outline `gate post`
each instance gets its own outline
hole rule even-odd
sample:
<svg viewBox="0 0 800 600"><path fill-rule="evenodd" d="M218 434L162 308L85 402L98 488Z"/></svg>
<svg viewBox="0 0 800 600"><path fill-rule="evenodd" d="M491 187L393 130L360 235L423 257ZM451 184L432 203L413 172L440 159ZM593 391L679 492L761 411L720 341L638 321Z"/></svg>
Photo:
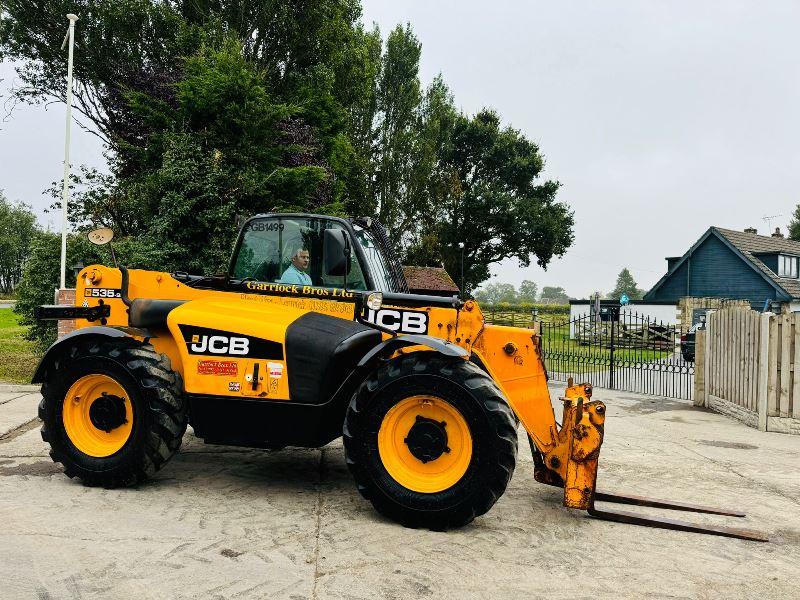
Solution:
<svg viewBox="0 0 800 600"><path fill-rule="evenodd" d="M706 337L707 333L705 329L697 329L695 335L695 368L694 397L693 402L694 406L705 406L706 402L706 382L705 378L706 370L705 366L707 358L706 353Z"/></svg>
<svg viewBox="0 0 800 600"><path fill-rule="evenodd" d="M610 347L609 370L609 388L614 391L615 387L614 376L615 372L614 360L615 340L615 329L614 324L617 316L612 311L610 322Z"/></svg>
<svg viewBox="0 0 800 600"><path fill-rule="evenodd" d="M760 319L759 354L757 396L758 426L759 431L767 431L768 401L769 354L770 338L770 322L773 315L769 312L761 314Z"/></svg>

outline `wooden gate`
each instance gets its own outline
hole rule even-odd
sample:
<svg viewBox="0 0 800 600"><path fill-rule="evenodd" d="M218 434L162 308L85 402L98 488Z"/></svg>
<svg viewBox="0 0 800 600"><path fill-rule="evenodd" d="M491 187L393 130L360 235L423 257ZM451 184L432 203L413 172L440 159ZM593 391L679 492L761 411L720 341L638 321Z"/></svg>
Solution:
<svg viewBox="0 0 800 600"><path fill-rule="evenodd" d="M697 368L704 375L697 379L696 402L739 419L751 426L764 430L800 433L800 313L777 315L739 308L728 308L709 314L706 331L700 333L697 341L704 349L697 353Z"/></svg>

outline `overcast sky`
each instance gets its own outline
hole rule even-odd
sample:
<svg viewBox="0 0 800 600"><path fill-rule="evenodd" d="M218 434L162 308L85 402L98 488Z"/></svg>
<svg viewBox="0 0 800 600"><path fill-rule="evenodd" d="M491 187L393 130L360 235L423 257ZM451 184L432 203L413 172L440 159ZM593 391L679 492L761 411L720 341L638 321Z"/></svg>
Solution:
<svg viewBox="0 0 800 600"><path fill-rule="evenodd" d="M675 1L557 2L506 0L364 0L365 23L377 22L385 34L398 23L410 22L422 44L421 76L425 84L441 71L463 110L472 113L487 105L496 109L506 121L537 142L547 160L546 175L563 183L559 196L576 211L575 243L562 260L554 260L546 272L534 266L521 270L513 260L492 269L497 279L515 284L530 278L540 285L561 285L573 296L585 296L596 290L609 291L622 267L628 266L641 287L648 288L665 273L665 256L680 255L711 225L740 229L751 225L766 233L765 216L782 215L771 223L784 229L800 196L800 50L797 29L800 18L800 2ZM0 125L0 184L9 198L23 200L40 210L50 203L40 193L62 173L64 106L55 104L48 109L17 106L10 119ZM92 136L75 131L71 162L103 165L102 148ZM0 66L0 93L5 94L14 72L6 65ZM58 227L58 214L43 218Z"/></svg>

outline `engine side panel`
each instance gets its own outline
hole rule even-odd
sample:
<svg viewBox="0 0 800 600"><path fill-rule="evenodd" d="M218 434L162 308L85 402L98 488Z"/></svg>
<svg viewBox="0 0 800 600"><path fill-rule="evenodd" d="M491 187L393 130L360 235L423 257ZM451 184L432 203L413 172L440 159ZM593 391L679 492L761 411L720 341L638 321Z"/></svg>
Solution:
<svg viewBox="0 0 800 600"><path fill-rule="evenodd" d="M262 398L273 400L290 400L284 345L286 331L290 324L304 314L301 310L269 304L245 304L235 297L212 297L188 302L171 311L166 322L176 343L182 366L185 389L188 393L221 396Z"/></svg>

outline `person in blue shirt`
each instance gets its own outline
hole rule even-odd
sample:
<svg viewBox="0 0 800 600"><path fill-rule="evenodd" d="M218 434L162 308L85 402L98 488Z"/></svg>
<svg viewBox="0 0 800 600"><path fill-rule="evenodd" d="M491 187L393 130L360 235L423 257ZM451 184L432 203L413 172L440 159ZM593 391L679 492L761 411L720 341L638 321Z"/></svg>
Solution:
<svg viewBox="0 0 800 600"><path fill-rule="evenodd" d="M311 278L306 272L308 268L310 260L310 252L306 249L300 248L292 255L291 262L292 264L286 269L277 283L288 284L313 285Z"/></svg>

